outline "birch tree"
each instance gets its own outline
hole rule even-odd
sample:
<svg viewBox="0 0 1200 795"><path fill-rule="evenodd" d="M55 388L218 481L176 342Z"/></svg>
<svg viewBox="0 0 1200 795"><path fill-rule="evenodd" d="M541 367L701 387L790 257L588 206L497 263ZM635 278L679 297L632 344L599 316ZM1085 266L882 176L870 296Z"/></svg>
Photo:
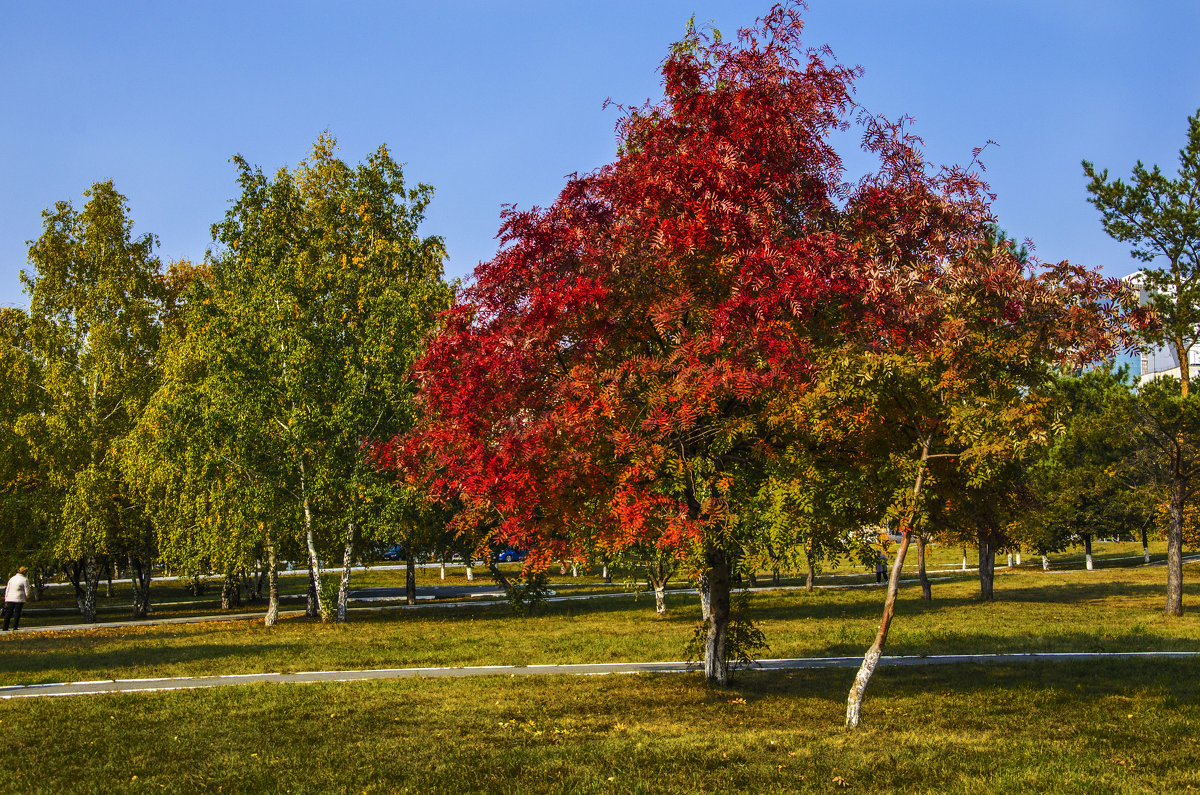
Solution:
<svg viewBox="0 0 1200 795"><path fill-rule="evenodd" d="M367 465L360 446L369 437L388 437L406 429L414 421L407 373L438 313L448 302L449 292L441 277L444 248L441 238L417 236L432 190L427 184L406 189L401 168L383 146L354 168L335 156L336 140L324 134L298 168L278 170L272 178L235 156L241 194L213 232L217 247L205 296L200 299L208 384L237 410L229 415L245 438L263 439L260 449L274 451L266 478L295 498L300 519L299 534L311 568L322 619L343 616L350 569L363 523L378 512L366 498L372 478L381 478ZM343 563L337 609L322 583L324 560L338 555Z"/></svg>
<svg viewBox="0 0 1200 795"><path fill-rule="evenodd" d="M155 359L159 333L156 240L152 235L134 236L125 198L108 181L97 183L84 194L87 199L81 212L64 200L43 213L43 234L29 247L30 270L20 275L30 298L27 352L41 371L37 407L18 421L17 430L26 439L46 489L47 523L55 557L76 563L79 608L85 621L95 621L96 589L106 557L130 551L149 557L142 543L128 545L130 531L144 537L145 525L121 475L116 448L138 419L158 380ZM146 605L143 593L139 609Z"/></svg>

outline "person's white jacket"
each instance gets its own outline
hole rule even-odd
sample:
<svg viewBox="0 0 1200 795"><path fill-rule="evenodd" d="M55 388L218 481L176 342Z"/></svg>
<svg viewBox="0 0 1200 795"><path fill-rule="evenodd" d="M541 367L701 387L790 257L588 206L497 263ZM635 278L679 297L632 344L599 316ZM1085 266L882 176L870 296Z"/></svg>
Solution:
<svg viewBox="0 0 1200 795"><path fill-rule="evenodd" d="M26 602L31 596L27 578L18 572L9 579L6 587L4 601L7 602Z"/></svg>

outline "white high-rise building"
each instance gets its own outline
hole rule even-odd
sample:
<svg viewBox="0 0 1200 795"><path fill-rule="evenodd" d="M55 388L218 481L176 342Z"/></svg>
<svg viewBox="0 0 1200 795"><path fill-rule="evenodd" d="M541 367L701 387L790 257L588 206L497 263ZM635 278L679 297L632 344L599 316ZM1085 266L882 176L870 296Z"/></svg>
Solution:
<svg viewBox="0 0 1200 795"><path fill-rule="evenodd" d="M1170 345L1141 351L1140 358L1139 383L1145 383L1153 379L1166 376L1180 379L1180 363L1175 348ZM1148 303L1148 292L1142 279L1142 272L1138 271L1123 278L1130 288L1137 291L1140 304ZM1200 374L1200 344L1190 350L1188 354L1189 373L1192 378Z"/></svg>

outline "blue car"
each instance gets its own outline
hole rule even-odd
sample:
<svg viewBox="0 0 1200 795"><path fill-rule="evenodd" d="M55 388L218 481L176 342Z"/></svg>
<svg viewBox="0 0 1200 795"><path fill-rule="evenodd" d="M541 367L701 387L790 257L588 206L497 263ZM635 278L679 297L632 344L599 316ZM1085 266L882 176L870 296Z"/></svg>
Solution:
<svg viewBox="0 0 1200 795"><path fill-rule="evenodd" d="M499 551L497 554L497 561L504 563L520 561L524 560L527 554L525 551L510 548Z"/></svg>
<svg viewBox="0 0 1200 795"><path fill-rule="evenodd" d="M407 561L407 554L405 548L399 545L394 545L385 549L381 555L381 559L385 561Z"/></svg>

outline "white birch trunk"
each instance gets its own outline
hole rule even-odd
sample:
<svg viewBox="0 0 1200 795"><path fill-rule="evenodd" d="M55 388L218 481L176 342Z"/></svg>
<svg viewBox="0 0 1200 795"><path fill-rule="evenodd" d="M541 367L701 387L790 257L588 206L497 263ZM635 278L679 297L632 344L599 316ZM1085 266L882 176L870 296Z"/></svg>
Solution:
<svg viewBox="0 0 1200 795"><path fill-rule="evenodd" d="M306 479L304 465L302 459L299 465L301 479L301 493L305 527L306 544L312 573L312 584L316 594L318 613L322 621L330 621L330 608L322 587L320 562L315 545L311 507L306 488Z"/></svg>
<svg viewBox="0 0 1200 795"><path fill-rule="evenodd" d="M279 609L278 574L278 562L276 549L273 543L268 539L267 549L268 555L268 589L269 595L267 612L264 621L265 626L271 627L277 624Z"/></svg>
<svg viewBox="0 0 1200 795"><path fill-rule="evenodd" d="M342 571L337 600L336 619L337 623L343 623L347 620L348 595L353 559L356 530L355 522L348 522L346 541L344 548Z"/></svg>

